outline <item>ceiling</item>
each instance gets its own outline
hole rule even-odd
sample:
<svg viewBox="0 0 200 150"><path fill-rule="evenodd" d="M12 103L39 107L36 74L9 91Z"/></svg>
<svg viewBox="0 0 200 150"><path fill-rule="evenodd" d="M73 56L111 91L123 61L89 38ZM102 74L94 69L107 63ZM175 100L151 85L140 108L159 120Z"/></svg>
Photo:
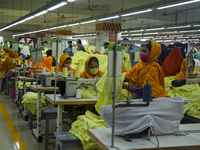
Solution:
<svg viewBox="0 0 200 150"><path fill-rule="evenodd" d="M32 31L67 23L79 20L86 18L98 16L102 16L106 14L116 12L115 15L119 15L122 10L129 10L142 7L148 4L150 8L155 10L151 12L132 16L123 17L119 19L115 19L106 21L104 22L121 22L123 30L129 29L142 28L151 28L155 26L158 26L174 24L175 25L180 23L185 24L193 22L200 22L199 14L200 10L200 2L161 10L154 9L154 4L161 1L165 6L169 4L164 4L171 0L140 0L142 1L134 0L91 0L90 5L93 6L98 5L94 11L87 11L86 9L88 5L88 0L75 0L75 1L55 10L44 15L42 15L33 19L7 29L9 31L13 31L13 34L17 33L21 33L25 31ZM0 28L5 26L17 19L39 8L48 4L52 0L0 0ZM91 23L65 28L68 30L72 30L73 33L86 33L95 32L95 23ZM175 4L181 1L174 0ZM166 16L162 16L165 11ZM63 19L60 17L64 15Z"/></svg>

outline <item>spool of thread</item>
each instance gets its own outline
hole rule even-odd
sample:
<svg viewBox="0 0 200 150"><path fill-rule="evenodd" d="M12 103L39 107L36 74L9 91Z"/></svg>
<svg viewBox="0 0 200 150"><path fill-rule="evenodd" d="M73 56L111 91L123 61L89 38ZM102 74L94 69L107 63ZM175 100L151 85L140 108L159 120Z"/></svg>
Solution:
<svg viewBox="0 0 200 150"><path fill-rule="evenodd" d="M30 67L32 67L32 61L30 61L29 66Z"/></svg>
<svg viewBox="0 0 200 150"><path fill-rule="evenodd" d="M13 63L16 63L16 59L14 57L13 59Z"/></svg>
<svg viewBox="0 0 200 150"><path fill-rule="evenodd" d="M45 74L46 72L46 68L44 67L42 67L42 73Z"/></svg>
<svg viewBox="0 0 200 150"><path fill-rule="evenodd" d="M148 84L148 82L147 80L147 84L144 85L143 92L143 101L146 102L152 102L153 101L152 90L152 85Z"/></svg>
<svg viewBox="0 0 200 150"><path fill-rule="evenodd" d="M81 97L81 89L76 89L76 99L80 99Z"/></svg>
<svg viewBox="0 0 200 150"><path fill-rule="evenodd" d="M80 72L80 67L77 66L76 68L75 77L79 78Z"/></svg>
<svg viewBox="0 0 200 150"><path fill-rule="evenodd" d="M51 70L51 74L54 74L54 67L52 65Z"/></svg>
<svg viewBox="0 0 200 150"><path fill-rule="evenodd" d="M23 67L23 63L21 66L21 70Z"/></svg>
<svg viewBox="0 0 200 150"><path fill-rule="evenodd" d="M200 74L199 73L199 66L197 65L196 64L195 69L194 73Z"/></svg>
<svg viewBox="0 0 200 150"><path fill-rule="evenodd" d="M18 65L21 65L21 61L19 59L18 61Z"/></svg>
<svg viewBox="0 0 200 150"><path fill-rule="evenodd" d="M67 78L68 76L68 68L63 68L63 72L62 77Z"/></svg>
<svg viewBox="0 0 200 150"><path fill-rule="evenodd" d="M25 60L25 65L27 65L27 60Z"/></svg>

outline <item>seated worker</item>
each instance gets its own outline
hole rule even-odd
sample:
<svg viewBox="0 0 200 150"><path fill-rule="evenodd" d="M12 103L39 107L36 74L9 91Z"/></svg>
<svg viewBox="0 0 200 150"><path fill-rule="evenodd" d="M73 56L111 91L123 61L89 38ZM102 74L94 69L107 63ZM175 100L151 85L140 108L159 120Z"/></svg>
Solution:
<svg viewBox="0 0 200 150"><path fill-rule="evenodd" d="M46 53L47 57L51 57L53 59L52 64L52 66L56 66L56 61L54 57L52 57L52 50L48 50Z"/></svg>
<svg viewBox="0 0 200 150"><path fill-rule="evenodd" d="M11 69L13 69L15 65L14 66L13 59L15 56L15 52L10 50L9 51L9 57L7 57L1 64L0 62L0 67L1 73L4 73L6 70L6 72L10 70ZM4 89L5 77L3 78L1 78L1 84L0 89L1 87L0 91L1 93Z"/></svg>
<svg viewBox="0 0 200 150"><path fill-rule="evenodd" d="M164 75L165 77L174 76L178 73L179 73L182 62L184 58L183 57L181 53L181 52L180 48L176 47L174 47L168 56L167 56L162 65L162 68L164 72Z"/></svg>
<svg viewBox="0 0 200 150"><path fill-rule="evenodd" d="M85 68L84 72L81 73L80 78L93 78L97 77L101 78L103 76L104 72L100 71L99 68L99 62L97 58L92 56L89 56L85 63Z"/></svg>
<svg viewBox="0 0 200 150"><path fill-rule="evenodd" d="M13 50L10 49L4 49L4 51L2 55L1 56L2 59L7 59L5 58L9 57L9 52Z"/></svg>
<svg viewBox="0 0 200 150"><path fill-rule="evenodd" d="M166 91L165 92L164 73L162 69L159 64L155 62L155 60L161 53L161 49L160 45L152 41L149 41L148 44L143 45L141 46L140 57L141 61L134 66L132 68L128 73L127 71L125 82L129 81L128 82L130 83L129 87L127 84L123 84L122 88L125 89L129 90L129 91L134 93L133 98L133 99L142 98L143 96L143 88L145 83L146 85L146 81L148 78L148 84L151 84L152 86L152 93L154 98L164 97L168 97L168 95Z"/></svg>
<svg viewBox="0 0 200 150"><path fill-rule="evenodd" d="M58 69L61 73L63 71L63 67L67 67L69 71L73 71L73 78L75 75L76 70L74 68L70 67L70 66L72 62L72 58L71 57L67 55L63 55L60 59L60 64L58 65Z"/></svg>
<svg viewBox="0 0 200 150"><path fill-rule="evenodd" d="M18 48L18 52L16 52L16 62L17 64L20 59L21 65L23 63L23 59L20 55L21 50L22 49Z"/></svg>
<svg viewBox="0 0 200 150"><path fill-rule="evenodd" d="M68 45L69 47L64 49L63 52L64 52L70 56L71 58L74 54L72 52L72 41L68 41Z"/></svg>
<svg viewBox="0 0 200 150"><path fill-rule="evenodd" d="M81 51L86 52L84 47L83 47L82 43L80 39L79 38L76 42L78 46L77 49L77 51Z"/></svg>

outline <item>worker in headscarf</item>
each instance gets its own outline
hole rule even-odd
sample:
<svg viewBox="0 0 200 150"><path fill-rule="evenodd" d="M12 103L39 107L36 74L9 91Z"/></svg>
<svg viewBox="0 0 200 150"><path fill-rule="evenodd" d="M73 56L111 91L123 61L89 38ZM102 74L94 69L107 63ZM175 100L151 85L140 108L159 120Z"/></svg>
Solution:
<svg viewBox="0 0 200 150"><path fill-rule="evenodd" d="M122 88L126 89L134 93L133 98L135 99L144 97L143 96L143 90L144 84L148 84L147 83L152 85L152 93L154 98L164 97L168 97L168 95L166 91L165 92L164 73L162 69L159 64L155 62L155 59L159 56L161 52L161 48L160 45L152 41L148 41L148 44L142 45L141 48L140 53L140 57L141 61L134 66L132 68L126 75L126 77L125 81L130 83L130 85L125 84L124 83Z"/></svg>
<svg viewBox="0 0 200 150"><path fill-rule="evenodd" d="M46 57L51 57L53 59L52 64L52 66L56 66L56 61L54 57L52 57L52 50L47 50L46 55L48 56Z"/></svg>
<svg viewBox="0 0 200 150"><path fill-rule="evenodd" d="M72 62L72 58L68 55L63 55L60 59L60 63L58 67L58 69L61 73L63 71L63 67L69 68L68 69L68 71L72 71L73 73L73 78L75 75L76 70L74 68L70 67L70 66Z"/></svg>
<svg viewBox="0 0 200 150"><path fill-rule="evenodd" d="M168 56L167 56L162 65L162 68L164 72L164 75L165 77L174 76L178 73L179 73L182 62L184 58L183 57L181 53L181 52L180 48L176 47L174 47Z"/></svg>
<svg viewBox="0 0 200 150"><path fill-rule="evenodd" d="M9 70L14 68L13 58L15 57L15 52L14 52L10 50L9 53L9 57L7 57L1 64L0 62L0 67L1 73L7 72ZM5 78L1 78L1 84L0 89L1 87L0 91L1 93L4 89Z"/></svg>
<svg viewBox="0 0 200 150"><path fill-rule="evenodd" d="M81 73L80 78L94 78L96 77L101 78L103 76L104 72L100 71L99 68L99 62L97 58L93 56L89 56L85 63L85 68L84 72Z"/></svg>
<svg viewBox="0 0 200 150"><path fill-rule="evenodd" d="M72 51L72 41L68 41L68 47L63 50L63 52L67 53L71 58L73 55L74 55Z"/></svg>
<svg viewBox="0 0 200 150"><path fill-rule="evenodd" d="M83 47L82 43L80 39L79 38L76 42L78 46L77 49L77 51L81 51L86 52L84 47Z"/></svg>

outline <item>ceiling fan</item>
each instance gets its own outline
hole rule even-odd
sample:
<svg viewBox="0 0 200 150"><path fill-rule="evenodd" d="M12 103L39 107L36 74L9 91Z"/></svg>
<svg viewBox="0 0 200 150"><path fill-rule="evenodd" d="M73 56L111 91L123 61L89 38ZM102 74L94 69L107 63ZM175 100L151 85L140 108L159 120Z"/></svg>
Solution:
<svg viewBox="0 0 200 150"><path fill-rule="evenodd" d="M86 9L84 8L75 8L73 9L78 9L90 11L99 11L99 9L94 9L98 7L98 5L91 6L90 4L90 0L88 0L88 5Z"/></svg>
<svg viewBox="0 0 200 150"><path fill-rule="evenodd" d="M46 16L47 15L44 15L44 19L43 23L48 23L53 21L51 20L47 21Z"/></svg>
<svg viewBox="0 0 200 150"><path fill-rule="evenodd" d="M123 18L121 22L125 22L134 20L138 20L136 18L132 19L127 19Z"/></svg>
<svg viewBox="0 0 200 150"><path fill-rule="evenodd" d="M58 16L62 19L71 18L78 18L77 16L73 17L75 16L71 17L67 17L63 14L61 14L57 12L55 12L57 15Z"/></svg>

